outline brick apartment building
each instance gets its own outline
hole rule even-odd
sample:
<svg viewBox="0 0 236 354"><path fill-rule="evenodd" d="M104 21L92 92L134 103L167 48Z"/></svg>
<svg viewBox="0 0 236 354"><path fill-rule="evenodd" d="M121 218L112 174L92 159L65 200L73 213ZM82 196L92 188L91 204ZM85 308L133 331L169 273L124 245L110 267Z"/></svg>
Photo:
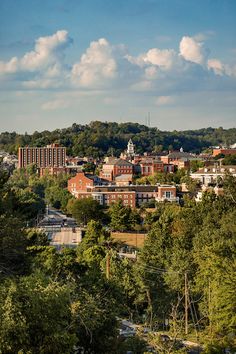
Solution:
<svg viewBox="0 0 236 354"><path fill-rule="evenodd" d="M76 193L87 192L91 192L91 191L95 185L99 185L102 183L100 178L97 176L96 176L89 174L85 174L84 172L80 171L75 176L68 180L68 191L76 197L77 197Z"/></svg>
<svg viewBox="0 0 236 354"><path fill-rule="evenodd" d="M66 147L61 147L57 144L52 144L45 147L20 147L18 150L18 168L22 168L26 167L31 164L36 164L38 168L42 168L53 167L57 168L60 167L65 167L66 159Z"/></svg>
<svg viewBox="0 0 236 354"><path fill-rule="evenodd" d="M76 176L71 178L68 182L68 191L77 198L87 198L91 197L99 202L101 205L108 206L116 202L120 199L124 206L129 206L132 208L140 206L144 203L157 199L159 189L164 193L166 190L166 194L158 195L162 196L161 197L160 201L166 200L173 201L176 196L176 187L172 186L162 186L164 187L153 185L128 185L124 186L114 185L106 185L102 184L102 180L98 176L87 175L80 171Z"/></svg>
<svg viewBox="0 0 236 354"><path fill-rule="evenodd" d="M117 176L126 175L133 175L134 169L134 167L132 163L128 161L123 159L119 159L112 157L108 157L105 164L103 164L102 170L100 173L100 177L109 181L114 181Z"/></svg>
<svg viewBox="0 0 236 354"><path fill-rule="evenodd" d="M182 148L181 151L176 151L172 152L167 155L164 155L160 157L161 161L165 164L171 164L177 167L178 168L183 168L188 169L190 166L190 161L196 160L200 160L202 159L193 154L186 152L182 151Z"/></svg>
<svg viewBox="0 0 236 354"><path fill-rule="evenodd" d="M212 152L213 157L214 157L220 154L227 155L229 155L236 154L236 148L216 148L214 149L213 150L213 154Z"/></svg>
<svg viewBox="0 0 236 354"><path fill-rule="evenodd" d="M159 159L146 158L142 158L140 162L139 161L141 177L142 176L149 176L154 174L158 172L164 172L164 163Z"/></svg>

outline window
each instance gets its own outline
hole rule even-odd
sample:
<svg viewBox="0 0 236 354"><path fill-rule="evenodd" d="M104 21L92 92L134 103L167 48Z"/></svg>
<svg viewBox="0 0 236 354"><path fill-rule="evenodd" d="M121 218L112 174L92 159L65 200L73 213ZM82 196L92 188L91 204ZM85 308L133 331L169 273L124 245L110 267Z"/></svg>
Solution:
<svg viewBox="0 0 236 354"><path fill-rule="evenodd" d="M171 192L170 191L166 191L165 194L165 198L170 199L171 197Z"/></svg>

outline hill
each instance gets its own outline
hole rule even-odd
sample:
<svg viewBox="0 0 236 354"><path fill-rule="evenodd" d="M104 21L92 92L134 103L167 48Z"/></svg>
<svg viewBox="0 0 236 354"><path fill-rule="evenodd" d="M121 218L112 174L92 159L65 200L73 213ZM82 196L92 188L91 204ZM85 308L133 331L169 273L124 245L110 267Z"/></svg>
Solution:
<svg viewBox="0 0 236 354"><path fill-rule="evenodd" d="M220 128L205 128L197 130L175 131L170 132L166 131L161 131L157 128L149 127L135 123L122 123L94 121L87 125L83 125L74 123L71 127L52 131L44 131L40 132L36 131L32 134L18 134L15 132L4 132L0 134L0 149L12 153L16 153L19 146L44 146L56 142L67 148L67 154L75 156L80 156L89 155L95 157L103 156L112 153L117 156L126 148L128 139L132 138L136 148L137 153L166 150L179 149L183 147L184 151L189 151L198 153L212 145L229 144L235 143L236 132L236 128L226 129Z"/></svg>

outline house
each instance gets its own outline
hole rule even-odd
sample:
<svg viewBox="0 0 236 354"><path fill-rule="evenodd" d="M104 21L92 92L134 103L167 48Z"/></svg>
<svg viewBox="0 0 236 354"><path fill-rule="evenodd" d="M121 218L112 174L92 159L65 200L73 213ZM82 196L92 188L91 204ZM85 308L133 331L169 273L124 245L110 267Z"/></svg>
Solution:
<svg viewBox="0 0 236 354"><path fill-rule="evenodd" d="M128 161L123 159L118 159L113 157L109 157L105 159L105 164L103 164L102 169L100 173L100 177L109 181L115 181L116 176L125 175L133 175L134 169L134 167L132 163Z"/></svg>
<svg viewBox="0 0 236 354"><path fill-rule="evenodd" d="M159 157L155 156L147 156L143 155L145 156L136 156L134 160L132 162L134 166L134 173L139 174L143 177L146 176L150 176L156 174L154 173L171 172L169 173L174 172L174 167L176 167L172 164L167 164L162 161Z"/></svg>
<svg viewBox="0 0 236 354"><path fill-rule="evenodd" d="M209 184L213 184L217 182L218 178L224 179L223 178L225 177L225 173L230 173L234 176L236 177L236 166L234 165L224 165L220 166L209 166L201 168L196 172L190 174L191 178L200 182L204 185L208 186Z"/></svg>
<svg viewBox="0 0 236 354"><path fill-rule="evenodd" d="M159 185L155 196L155 200L158 202L168 201L171 202L179 202L179 199L176 194L176 187L173 185Z"/></svg>
<svg viewBox="0 0 236 354"><path fill-rule="evenodd" d="M160 159L154 158L142 158L140 162L139 161L141 176L149 176L154 174L158 172L164 172L164 164Z"/></svg>
<svg viewBox="0 0 236 354"><path fill-rule="evenodd" d="M162 161L166 164L172 164L178 167L179 168L183 168L188 169L190 166L190 161L197 160L201 161L200 160L202 159L192 153L184 152L183 149L179 149L181 150L179 151L170 152L168 155L164 155L160 157L161 161Z"/></svg>
<svg viewBox="0 0 236 354"><path fill-rule="evenodd" d="M75 176L68 180L68 191L73 195L78 198L78 194L82 192L91 192L94 186L102 183L101 179L97 176L86 174L83 172L78 172Z"/></svg>

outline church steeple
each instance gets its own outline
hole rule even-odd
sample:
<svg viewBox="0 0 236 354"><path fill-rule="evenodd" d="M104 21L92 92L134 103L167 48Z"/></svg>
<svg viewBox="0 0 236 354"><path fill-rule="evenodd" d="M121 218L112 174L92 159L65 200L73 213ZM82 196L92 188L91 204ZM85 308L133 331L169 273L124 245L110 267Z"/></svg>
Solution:
<svg viewBox="0 0 236 354"><path fill-rule="evenodd" d="M134 154L134 145L131 139L130 139L127 146L127 153L129 156L133 156Z"/></svg>

